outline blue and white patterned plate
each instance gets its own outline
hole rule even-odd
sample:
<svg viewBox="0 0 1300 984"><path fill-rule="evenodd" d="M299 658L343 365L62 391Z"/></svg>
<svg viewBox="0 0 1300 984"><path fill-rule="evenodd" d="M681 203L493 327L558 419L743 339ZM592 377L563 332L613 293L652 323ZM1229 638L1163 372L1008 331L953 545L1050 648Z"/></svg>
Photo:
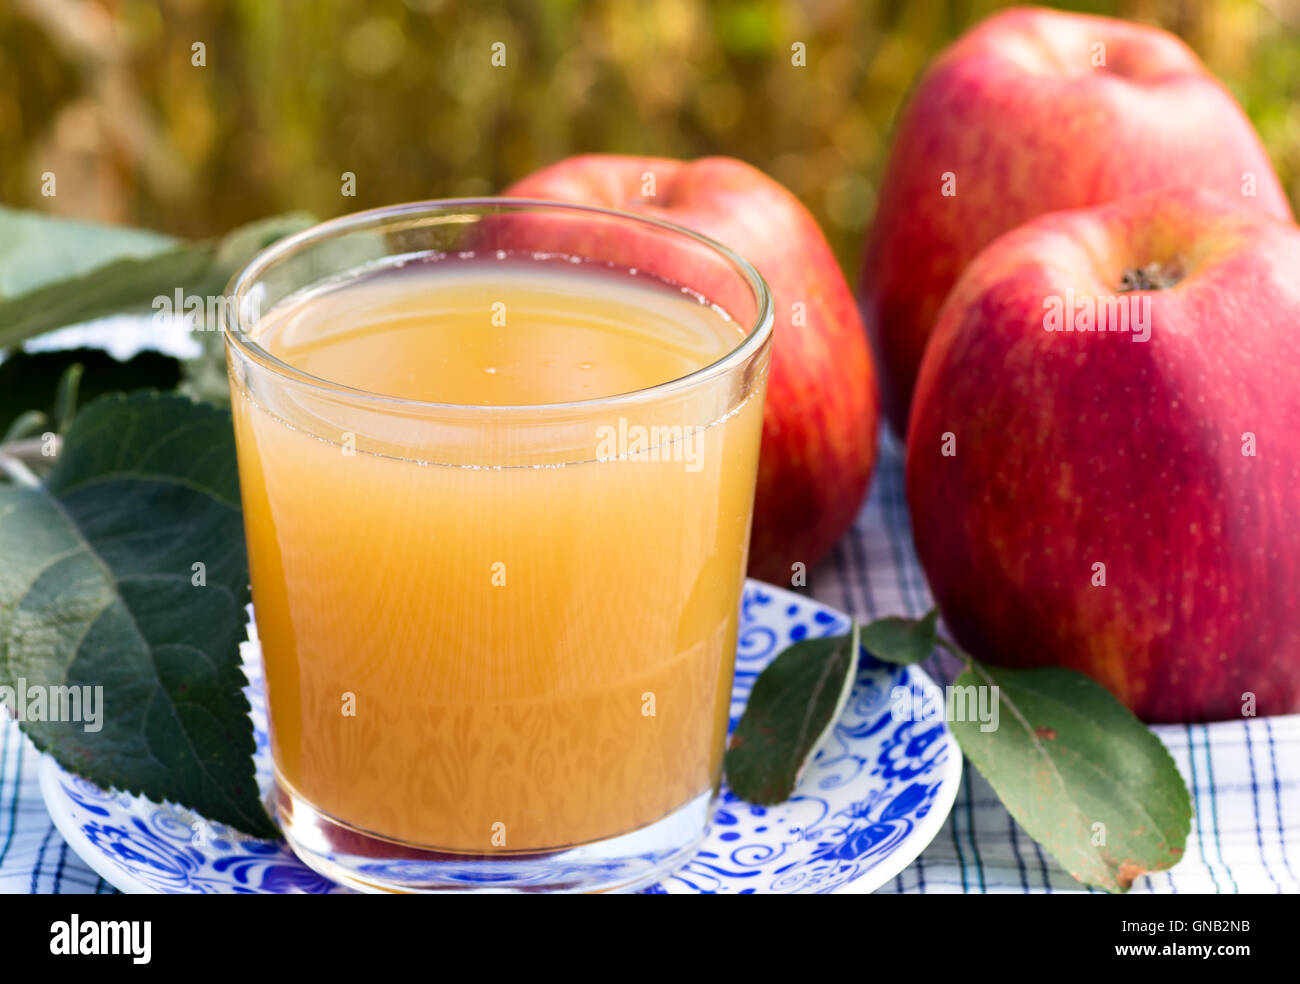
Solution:
<svg viewBox="0 0 1300 984"><path fill-rule="evenodd" d="M739 801L724 784L708 835L693 860L648 893L781 893L870 892L910 864L938 832L952 806L961 777L961 754L942 719L943 693L920 669L885 666L863 653L856 683L844 712L788 803L765 808ZM325 893L346 891L302 864L283 843L253 840L183 809L105 790L68 773L47 756L40 768L40 787L54 823L74 850L104 879L123 891L135 893ZM750 580L744 593L731 716L734 728L758 674L786 645L804 638L844 633L849 618L808 598ZM244 656L257 743L258 778L266 791L271 781L260 657L255 640L245 644ZM894 714L898 694L907 693L910 714Z"/></svg>

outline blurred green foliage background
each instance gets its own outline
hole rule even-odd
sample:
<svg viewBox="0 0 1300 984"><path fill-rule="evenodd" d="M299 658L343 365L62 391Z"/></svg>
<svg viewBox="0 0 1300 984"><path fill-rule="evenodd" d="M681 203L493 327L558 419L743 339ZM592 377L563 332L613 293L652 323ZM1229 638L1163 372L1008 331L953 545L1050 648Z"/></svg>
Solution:
<svg viewBox="0 0 1300 984"><path fill-rule="evenodd" d="M401 200L492 192L541 165L575 152L602 151L689 157L719 153L745 158L790 187L815 213L847 268L854 268L895 113L925 62L957 33L1002 4L978 0L767 0L582 2L551 0L0 0L0 200L10 205L145 226L190 236L213 235L265 214L304 208L322 217ZM1158 24L1182 36L1239 98L1261 132L1294 202L1300 191L1300 0L1099 0L1066 6ZM58 176L55 197L40 194L44 172ZM793 43L806 45L806 67L791 66ZM356 174L355 198L342 196L343 172ZM505 43L506 66L491 64L496 42Z"/></svg>

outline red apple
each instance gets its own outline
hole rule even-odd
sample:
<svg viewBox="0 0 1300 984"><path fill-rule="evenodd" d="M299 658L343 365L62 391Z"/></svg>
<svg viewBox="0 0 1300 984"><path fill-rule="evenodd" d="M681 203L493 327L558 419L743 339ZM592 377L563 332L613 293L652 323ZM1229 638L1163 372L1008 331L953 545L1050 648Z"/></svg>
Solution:
<svg viewBox="0 0 1300 984"><path fill-rule="evenodd" d="M956 640L981 660L1018 666L1059 665L1089 673L1146 721L1193 721L1300 711L1300 229L1203 190L1181 188L1041 217L997 239L973 260L942 308L919 373L907 444L907 489L918 553L940 610Z"/></svg>
<svg viewBox="0 0 1300 984"><path fill-rule="evenodd" d="M773 356L768 381L749 566L750 573L768 581L790 583L794 564L815 565L852 523L868 485L876 453L878 410L871 359L853 298L836 260L814 219L789 191L753 167L731 158L708 158L692 161L607 155L585 155L561 161L507 188L506 195L599 205L659 217L697 231L734 249L756 266L772 290L776 319ZM674 257L634 257L629 264L687 284L693 280L688 269L673 275Z"/></svg>
<svg viewBox="0 0 1300 984"><path fill-rule="evenodd" d="M1009 10L987 19L943 52L921 79L900 118L878 196L879 208L867 241L859 294L864 319L876 349L886 412L895 429L904 434L914 379L940 305L967 263L993 238L1044 212L1102 203L1129 194L1178 185L1203 186L1252 204L1279 218L1291 218L1288 203L1258 138L1235 101L1179 39L1157 29L1116 20L1029 8Z"/></svg>

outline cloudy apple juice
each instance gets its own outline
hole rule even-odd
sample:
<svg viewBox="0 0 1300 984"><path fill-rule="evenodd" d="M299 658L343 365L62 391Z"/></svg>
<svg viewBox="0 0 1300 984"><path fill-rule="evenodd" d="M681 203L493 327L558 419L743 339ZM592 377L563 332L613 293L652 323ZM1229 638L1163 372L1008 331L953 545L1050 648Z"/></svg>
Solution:
<svg viewBox="0 0 1300 984"><path fill-rule="evenodd" d="M766 351L750 373L663 387L717 363L742 343L747 330L704 297L650 276L607 265L494 252L453 254L337 281L286 300L261 319L254 339L291 378L278 388L232 372L233 403L256 621L265 662L274 762L280 787L348 829L423 849L478 854L546 851L608 838L647 826L713 789L720 774L760 436Z"/></svg>

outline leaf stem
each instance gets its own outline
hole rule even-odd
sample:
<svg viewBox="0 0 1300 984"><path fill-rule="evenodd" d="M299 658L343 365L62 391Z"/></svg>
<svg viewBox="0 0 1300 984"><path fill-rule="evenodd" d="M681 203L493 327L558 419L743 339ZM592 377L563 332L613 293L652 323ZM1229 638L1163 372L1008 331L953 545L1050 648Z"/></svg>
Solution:
<svg viewBox="0 0 1300 984"><path fill-rule="evenodd" d="M35 474L18 458L0 449L0 468L14 481L25 486L33 488L38 487L40 483Z"/></svg>
<svg viewBox="0 0 1300 984"><path fill-rule="evenodd" d="M936 635L935 640L938 646L946 650L951 654L964 662L968 668L972 668L977 661L968 653L942 635Z"/></svg>

